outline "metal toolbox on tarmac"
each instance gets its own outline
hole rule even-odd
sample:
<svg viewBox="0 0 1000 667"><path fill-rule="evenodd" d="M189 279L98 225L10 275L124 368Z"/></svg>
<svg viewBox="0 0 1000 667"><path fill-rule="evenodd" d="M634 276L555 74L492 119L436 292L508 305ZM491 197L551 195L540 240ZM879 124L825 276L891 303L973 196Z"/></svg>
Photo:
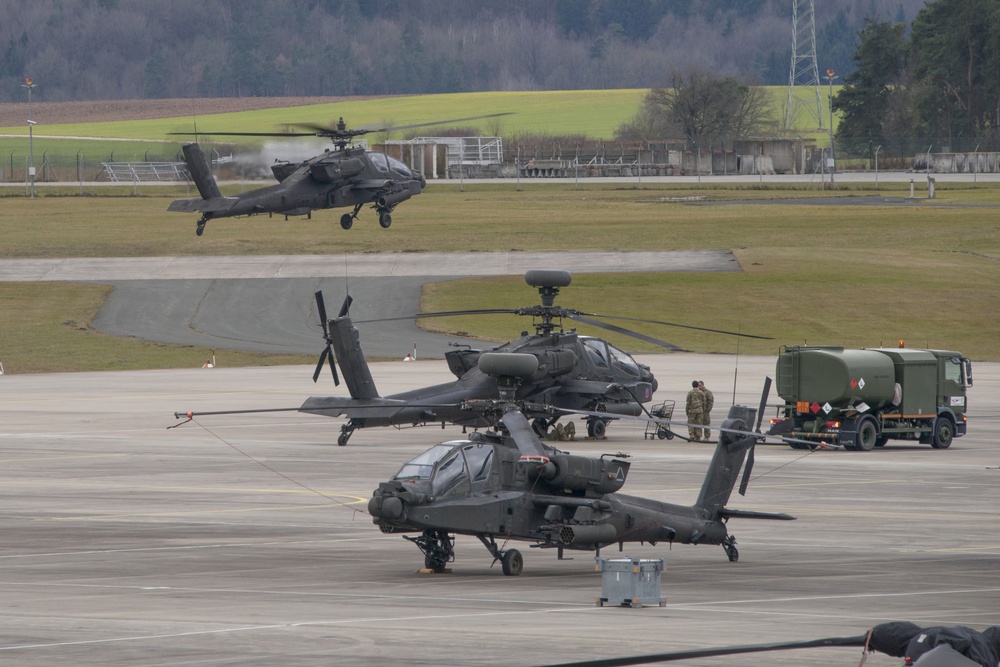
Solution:
<svg viewBox="0 0 1000 667"><path fill-rule="evenodd" d="M599 607L607 603L633 607L656 603L659 607L665 606L666 600L661 594L661 573L667 570L664 559L638 559L626 557L614 559L597 558L596 570L602 573L602 596L595 601Z"/></svg>

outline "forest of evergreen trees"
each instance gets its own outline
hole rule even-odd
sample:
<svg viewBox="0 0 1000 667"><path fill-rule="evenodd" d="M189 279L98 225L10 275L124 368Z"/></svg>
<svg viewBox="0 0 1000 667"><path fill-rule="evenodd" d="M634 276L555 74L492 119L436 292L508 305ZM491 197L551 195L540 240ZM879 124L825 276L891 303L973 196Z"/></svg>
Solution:
<svg viewBox="0 0 1000 667"><path fill-rule="evenodd" d="M508 90L536 90L651 87L665 84L674 70L694 65L717 74L772 85L787 84L790 60L792 0L169 0L17 0L0 4L0 101L22 101L26 92L19 86L25 76L33 78L35 99L46 101L195 97L272 96L332 96ZM848 73L855 67L851 59L866 19L909 23L925 0L842 0L815 3L819 68Z"/></svg>

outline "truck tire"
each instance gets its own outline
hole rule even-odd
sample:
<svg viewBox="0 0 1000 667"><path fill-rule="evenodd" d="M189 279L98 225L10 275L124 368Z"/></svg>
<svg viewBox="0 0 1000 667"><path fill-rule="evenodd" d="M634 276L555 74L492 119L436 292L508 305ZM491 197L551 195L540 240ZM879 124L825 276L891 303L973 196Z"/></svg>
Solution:
<svg viewBox="0 0 1000 667"><path fill-rule="evenodd" d="M938 449L947 449L951 444L954 437L954 426L951 421L947 416L939 416L935 421L932 436L931 447Z"/></svg>
<svg viewBox="0 0 1000 667"><path fill-rule="evenodd" d="M871 451L876 445L878 438L878 431L875 423L869 419L864 419L858 425L855 444L855 450L862 451Z"/></svg>

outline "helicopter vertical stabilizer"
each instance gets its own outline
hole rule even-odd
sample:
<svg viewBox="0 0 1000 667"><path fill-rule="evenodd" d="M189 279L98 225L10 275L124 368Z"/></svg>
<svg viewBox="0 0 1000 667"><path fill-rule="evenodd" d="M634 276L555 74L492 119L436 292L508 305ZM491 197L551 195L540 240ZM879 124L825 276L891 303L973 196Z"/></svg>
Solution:
<svg viewBox="0 0 1000 667"><path fill-rule="evenodd" d="M728 418L722 422L719 440L695 507L707 510L715 517L724 509L729 500L737 480L747 452L756 442L756 437L745 437L736 432L747 432L754 421L756 409L735 405L730 408Z"/></svg>
<svg viewBox="0 0 1000 667"><path fill-rule="evenodd" d="M335 357L352 398L357 399L367 399L378 398L379 394L377 390L368 365L360 344L360 336L358 330L354 327L350 317L344 316L329 320L329 328L330 342L334 349Z"/></svg>
<svg viewBox="0 0 1000 667"><path fill-rule="evenodd" d="M190 174L198 189L203 199L221 198L222 196L212 172L206 155L198 143L185 144L182 149Z"/></svg>

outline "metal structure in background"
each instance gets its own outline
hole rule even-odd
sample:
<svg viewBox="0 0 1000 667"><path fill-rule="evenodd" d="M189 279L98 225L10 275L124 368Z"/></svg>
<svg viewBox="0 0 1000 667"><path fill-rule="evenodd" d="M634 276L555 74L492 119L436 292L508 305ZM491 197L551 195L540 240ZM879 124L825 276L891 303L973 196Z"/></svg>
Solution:
<svg viewBox="0 0 1000 667"><path fill-rule="evenodd" d="M829 84L829 103L830 125L829 129L830 137L830 148L829 146L830 156L829 165L831 181L831 185L835 186L834 176L836 168L834 145L833 114L833 99L832 86L834 79L840 78L833 69L827 69L825 77Z"/></svg>
<svg viewBox="0 0 1000 667"><path fill-rule="evenodd" d="M181 162L106 162L100 164L104 169L109 181L113 182L182 181L187 181L191 178L185 163Z"/></svg>
<svg viewBox="0 0 1000 667"><path fill-rule="evenodd" d="M28 94L28 116L27 123L29 131L29 159L28 176L30 180L30 194L31 198L35 198L35 169L33 157L33 127L36 123L32 120L31 107L31 97L32 89L36 87L31 78L25 77L22 87L26 89Z"/></svg>
<svg viewBox="0 0 1000 667"><path fill-rule="evenodd" d="M382 145L387 154L408 164L410 168L422 172L429 179L447 178L460 179L466 177L494 177L498 175L500 166L504 161L503 142L500 137L471 136L467 137L428 137L385 141ZM440 152L443 148L443 171L439 163Z"/></svg>
<svg viewBox="0 0 1000 667"><path fill-rule="evenodd" d="M823 114L820 91L820 84L816 48L814 0L792 0L793 9L792 20L792 37L791 60L786 106L786 127L792 127L799 106L813 106L795 96L795 86L813 87L815 99L815 109L810 109L817 121L817 127L822 129Z"/></svg>

